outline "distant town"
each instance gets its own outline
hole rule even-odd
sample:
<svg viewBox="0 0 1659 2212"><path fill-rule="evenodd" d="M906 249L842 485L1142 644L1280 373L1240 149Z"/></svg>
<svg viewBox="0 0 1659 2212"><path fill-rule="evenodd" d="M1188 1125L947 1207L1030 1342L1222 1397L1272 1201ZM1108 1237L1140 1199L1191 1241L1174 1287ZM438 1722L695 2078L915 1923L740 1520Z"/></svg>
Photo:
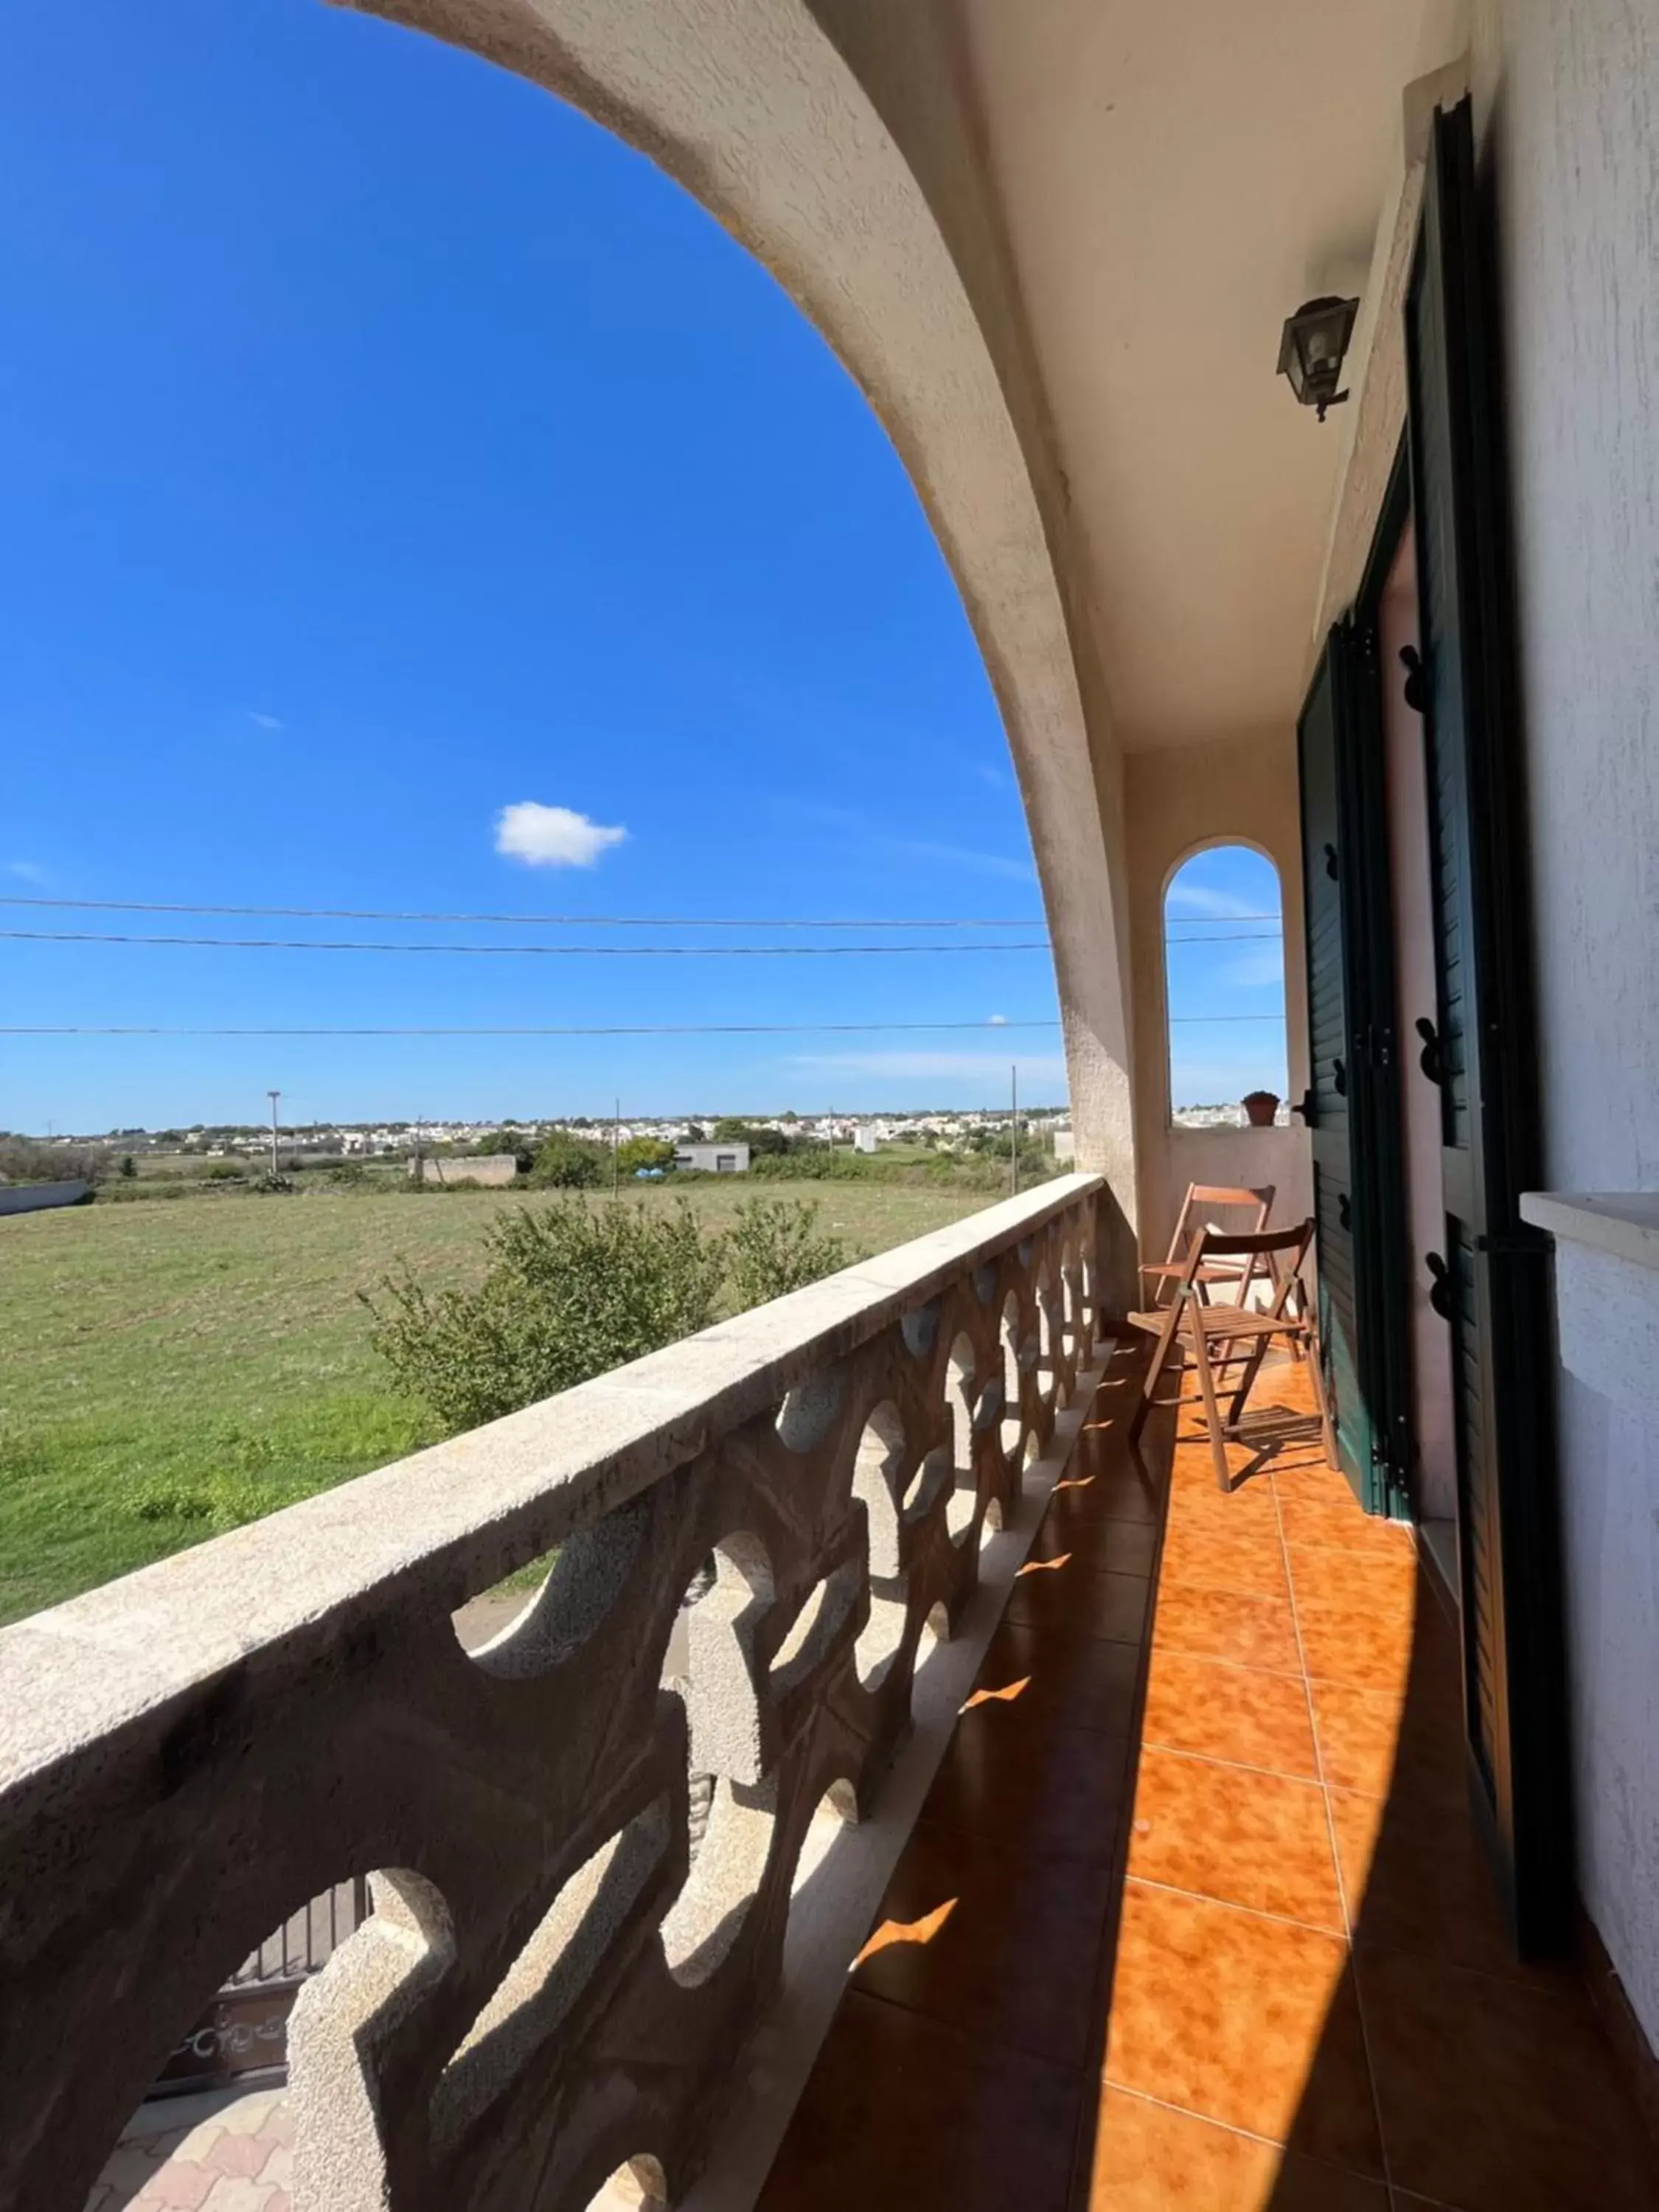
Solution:
<svg viewBox="0 0 1659 2212"><path fill-rule="evenodd" d="M68 1153L92 1146L142 1158L149 1153L270 1163L274 1143L282 1167L325 1165L337 1162L464 1157L495 1144L504 1152L532 1150L556 1133L607 1149L642 1139L672 1147L677 1154L732 1141L739 1129L773 1149L843 1148L868 1156L888 1147L983 1153L990 1139L1012 1135L1016 1118L1006 1109L945 1109L883 1114L684 1115L659 1117L564 1117L359 1122L194 1124L155 1129L131 1127L72 1133L52 1131L25 1139L30 1146ZM1044 1148L1059 1164L1075 1157L1068 1111L1038 1108L1017 1117L1021 1141ZM1182 1107L1171 1117L1178 1127L1238 1126L1245 1116L1231 1103ZM24 1133L0 1132L2 1140Z"/></svg>

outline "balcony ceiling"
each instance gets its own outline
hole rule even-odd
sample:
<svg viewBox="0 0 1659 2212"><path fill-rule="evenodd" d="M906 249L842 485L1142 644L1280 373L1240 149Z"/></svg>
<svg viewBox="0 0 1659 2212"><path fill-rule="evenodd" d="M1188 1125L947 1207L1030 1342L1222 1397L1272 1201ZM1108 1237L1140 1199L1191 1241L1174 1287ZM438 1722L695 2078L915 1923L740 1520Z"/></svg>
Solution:
<svg viewBox="0 0 1659 2212"><path fill-rule="evenodd" d="M1449 0L969 0L965 12L994 166L1079 529L1120 741L1130 751L1283 727L1299 703L1343 425L1298 408L1274 370L1281 321L1308 295L1361 283L1398 146L1403 86L1455 56L1463 43Z"/></svg>

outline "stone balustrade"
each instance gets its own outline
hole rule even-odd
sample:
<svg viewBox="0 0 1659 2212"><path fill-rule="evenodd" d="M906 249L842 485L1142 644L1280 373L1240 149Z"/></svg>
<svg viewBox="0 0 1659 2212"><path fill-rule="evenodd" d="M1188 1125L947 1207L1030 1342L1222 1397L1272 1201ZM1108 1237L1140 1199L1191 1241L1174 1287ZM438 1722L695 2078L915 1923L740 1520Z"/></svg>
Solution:
<svg viewBox="0 0 1659 2212"><path fill-rule="evenodd" d="M580 2212L619 2171L671 2203L695 2174L737 2074L734 2059L777 1984L797 1856L825 1797L848 1819L872 1804L907 1721L919 1644L948 1631L975 1588L981 1534L1000 1525L1097 1339L1096 1177L1054 1182L571 1391L158 1565L0 1632L0 2205L9 2212L77 2212L124 2121L226 1974L304 1901L367 1873L374 1911L299 1997L289 2033L298 2212ZM465 1601L550 1552L556 1561L509 1627L469 1654L452 1619Z"/></svg>

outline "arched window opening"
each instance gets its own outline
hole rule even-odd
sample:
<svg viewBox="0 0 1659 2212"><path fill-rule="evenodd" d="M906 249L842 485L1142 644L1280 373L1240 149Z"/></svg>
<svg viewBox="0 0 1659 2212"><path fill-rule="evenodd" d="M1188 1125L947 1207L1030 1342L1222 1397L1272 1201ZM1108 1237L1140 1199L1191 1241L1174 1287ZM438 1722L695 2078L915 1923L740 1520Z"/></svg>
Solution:
<svg viewBox="0 0 1659 2212"><path fill-rule="evenodd" d="M1236 844L1208 848L1190 856L1172 875L1165 892L1164 916L1170 1118L1176 1127L1234 1126L1287 1118L1288 1073L1281 887L1273 862L1250 848Z"/></svg>

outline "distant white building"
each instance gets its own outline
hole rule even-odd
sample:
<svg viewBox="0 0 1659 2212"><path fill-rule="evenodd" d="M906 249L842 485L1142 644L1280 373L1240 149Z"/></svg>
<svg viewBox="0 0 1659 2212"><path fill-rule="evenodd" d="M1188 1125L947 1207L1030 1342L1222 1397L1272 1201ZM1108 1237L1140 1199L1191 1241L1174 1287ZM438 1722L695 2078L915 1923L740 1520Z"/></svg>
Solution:
<svg viewBox="0 0 1659 2212"><path fill-rule="evenodd" d="M860 1153L875 1154L880 1140L877 1128L872 1125L860 1124L856 1127L854 1134L854 1151Z"/></svg>
<svg viewBox="0 0 1659 2212"><path fill-rule="evenodd" d="M677 1145L673 1162L675 1168L717 1174L740 1174L749 1172L750 1149L747 1143L700 1142Z"/></svg>

